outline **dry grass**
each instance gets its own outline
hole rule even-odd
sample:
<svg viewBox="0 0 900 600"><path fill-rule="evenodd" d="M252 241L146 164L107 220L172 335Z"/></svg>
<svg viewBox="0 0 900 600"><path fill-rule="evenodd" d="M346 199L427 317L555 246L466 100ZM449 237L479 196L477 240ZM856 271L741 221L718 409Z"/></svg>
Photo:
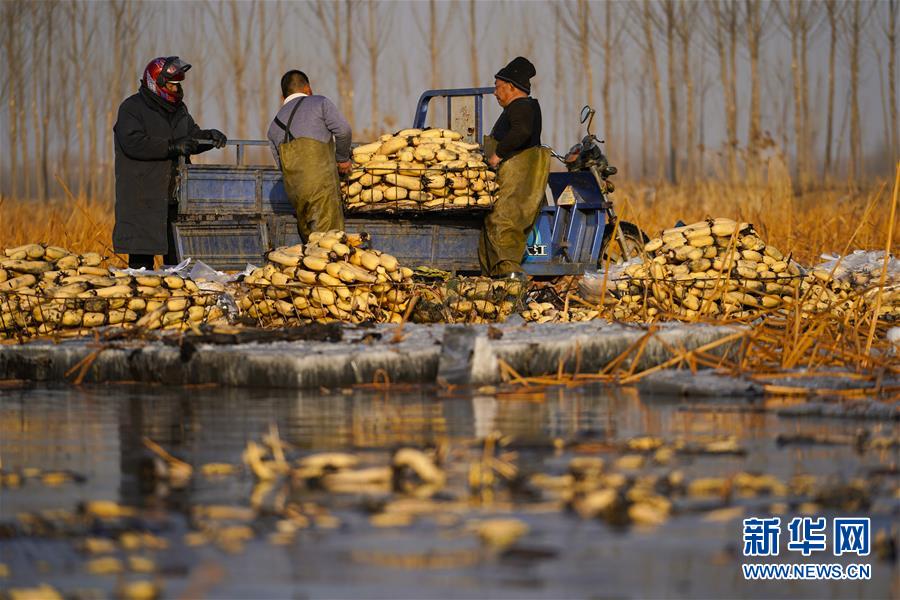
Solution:
<svg viewBox="0 0 900 600"><path fill-rule="evenodd" d="M708 216L728 217L753 223L763 239L804 264L815 264L822 252L839 252L853 231L859 228L853 248L883 249L887 233L890 204L890 190L886 181L873 181L857 190L836 187L824 188L799 197L778 186L757 186L708 182L692 185L654 187L634 182L621 183L613 197L619 216L637 224L651 236L681 220L690 224ZM111 201L69 197L46 203L0 197L0 247L11 247L32 242L44 242L65 247L74 252L96 251L109 258L112 265L124 264L122 258L113 254L111 237L115 213ZM863 221L866 206L875 203L869 217Z"/></svg>
<svg viewBox="0 0 900 600"><path fill-rule="evenodd" d="M107 257L111 266L125 266L124 257L114 255L112 245L112 232L115 219L113 202L81 198L73 198L42 203L35 200L22 200L0 197L0 247L7 248L29 243L44 243L60 246L77 253L93 251Z"/></svg>

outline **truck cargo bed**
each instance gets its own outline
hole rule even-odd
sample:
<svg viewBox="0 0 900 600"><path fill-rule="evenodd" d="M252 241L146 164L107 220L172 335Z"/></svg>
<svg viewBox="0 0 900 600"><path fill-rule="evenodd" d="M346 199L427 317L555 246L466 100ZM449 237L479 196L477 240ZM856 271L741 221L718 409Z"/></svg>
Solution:
<svg viewBox="0 0 900 600"><path fill-rule="evenodd" d="M294 210L284 190L280 171L273 166L247 166L241 164L240 152L243 145L265 145L266 141L238 141L238 165L182 164L179 169L178 216L173 226L179 260L190 257L222 270L241 270L248 264L261 265L268 249L299 243ZM551 173L547 193L547 205L543 207L529 241L522 268L531 275L550 276L579 273L597 266L606 222L603 197L594 193L589 173ZM396 256L403 264L413 267L424 265L449 271L474 273L479 271L477 251L483 220L487 212L483 210L392 214L367 213L346 215L345 228L349 231L364 231L370 234L372 246Z"/></svg>

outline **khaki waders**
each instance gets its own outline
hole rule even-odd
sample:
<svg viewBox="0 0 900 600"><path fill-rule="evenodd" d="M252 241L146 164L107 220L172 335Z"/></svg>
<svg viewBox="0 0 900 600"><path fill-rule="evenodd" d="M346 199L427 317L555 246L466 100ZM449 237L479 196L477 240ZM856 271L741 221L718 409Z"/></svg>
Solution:
<svg viewBox="0 0 900 600"><path fill-rule="evenodd" d="M278 147L285 190L296 212L298 229L301 240L305 243L312 232L344 229L338 173L335 158L335 148L333 139L327 143L306 137L294 138L290 133L290 124L297 109L302 102L302 97L292 112L285 130L285 141Z"/></svg>
<svg viewBox="0 0 900 600"><path fill-rule="evenodd" d="M541 208L549 175L550 161L550 150L542 147L532 147L501 163L498 178L499 188L493 210L486 216L479 245L479 259L483 276L502 276L522 271L521 264L525 253L527 236L534 226Z"/></svg>

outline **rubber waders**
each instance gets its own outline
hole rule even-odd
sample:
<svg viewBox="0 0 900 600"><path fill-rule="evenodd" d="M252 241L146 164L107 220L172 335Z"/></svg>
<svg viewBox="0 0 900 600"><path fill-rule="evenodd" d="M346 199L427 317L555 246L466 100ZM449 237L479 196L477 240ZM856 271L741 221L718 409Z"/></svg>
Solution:
<svg viewBox="0 0 900 600"><path fill-rule="evenodd" d="M502 276L522 271L521 262L525 252L526 240L536 221L545 195L545 189L548 181L551 155L549 149L541 147L532 147L501 163L498 178L499 188L493 210L486 216L479 245L479 259L483 276Z"/></svg>

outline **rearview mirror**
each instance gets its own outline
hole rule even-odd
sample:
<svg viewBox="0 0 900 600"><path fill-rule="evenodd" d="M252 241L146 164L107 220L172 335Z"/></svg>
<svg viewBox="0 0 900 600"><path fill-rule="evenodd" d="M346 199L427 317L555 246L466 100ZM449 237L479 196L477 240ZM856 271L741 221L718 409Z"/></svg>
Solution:
<svg viewBox="0 0 900 600"><path fill-rule="evenodd" d="M586 105L582 108L581 115L581 122L583 125L586 121L587 123L586 127L588 135L592 135L591 128L593 117L595 113L594 109L589 106L590 105Z"/></svg>
<svg viewBox="0 0 900 600"><path fill-rule="evenodd" d="M581 119L580 121L583 125L593 113L593 109L588 105L585 105L581 111Z"/></svg>

